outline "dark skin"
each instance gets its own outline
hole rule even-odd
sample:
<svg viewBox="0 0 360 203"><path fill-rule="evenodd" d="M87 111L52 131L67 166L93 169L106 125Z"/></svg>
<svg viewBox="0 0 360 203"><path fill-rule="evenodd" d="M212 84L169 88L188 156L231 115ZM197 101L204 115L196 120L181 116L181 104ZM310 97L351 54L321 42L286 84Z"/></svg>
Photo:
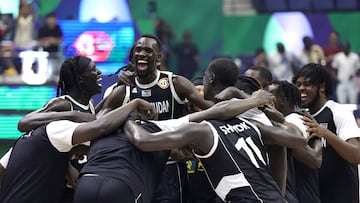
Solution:
<svg viewBox="0 0 360 203"><path fill-rule="evenodd" d="M21 132L29 132L34 129L38 127L49 123L53 121L60 120L70 120L76 122L90 122L96 119L95 115L86 113L71 111L71 106L70 102L64 99L60 98L55 98L51 100L42 108L26 115L19 121L18 126L18 130ZM98 80L100 79L101 75L101 71L98 70L94 62L91 60L86 69L79 77L79 84L70 89L68 94L78 102L84 105L89 104L91 97L101 92L102 86L98 84ZM81 153L84 154L88 151L86 146L85 149L83 147L77 154ZM73 155L73 152L70 152L71 156ZM0 169L4 169L2 165Z"/></svg>
<svg viewBox="0 0 360 203"><path fill-rule="evenodd" d="M161 58L161 54L158 48L156 40L152 39L153 38L141 37L136 43L134 48L134 52L132 62L134 65L134 72L130 71L126 71L123 75L119 77L118 86L114 88L110 95L104 99L101 105L101 109L98 114L102 115L121 105L125 96L125 86L134 86L134 76L140 84L147 84L155 80L157 75L157 65ZM181 100L186 98L190 101L195 105L202 109L206 109L213 105L213 103L205 100L200 94L191 82L187 79L181 76L177 75L173 77L173 81L174 87Z"/></svg>
<svg viewBox="0 0 360 203"><path fill-rule="evenodd" d="M306 117L303 117L304 124L308 126L309 138L310 139L313 137L324 137L329 145L330 144L341 157L350 163L355 164L360 164L360 139L356 137L357 138L351 138L344 141L338 136L333 133L326 128L320 126L317 122ZM304 106L308 107L311 114L312 114L320 110L321 107L327 102L326 93L326 88L325 84L315 85L310 83L308 78L300 77L296 80L296 85L298 86L301 93L303 107Z"/></svg>
<svg viewBox="0 0 360 203"><path fill-rule="evenodd" d="M320 139L316 139L313 144L312 146L308 145L305 146L305 148L293 150L292 154L296 159L300 161L307 166L314 169L319 168L320 168L322 161L322 152L321 141ZM275 95L275 107L282 113L286 116L295 111L295 107L287 98L283 96L283 93L279 92L278 85L274 84L269 86L269 91ZM285 122L284 124L294 131L294 133L299 134L297 135L302 135L301 131L298 127L291 123ZM304 116L305 115L310 119L314 120L311 116L311 115L306 112L303 112Z"/></svg>
<svg viewBox="0 0 360 203"><path fill-rule="evenodd" d="M161 150L177 148L188 146L193 149L195 153L202 154L206 154L211 148L213 144L213 137L209 125L191 123L172 131L155 133L157 135L162 135L160 136L153 136L149 137L150 134L133 122L130 121L125 124L125 131L131 142L140 149L146 151ZM299 136L295 136L290 132L281 128L270 126L266 126L255 123L261 132L264 143L269 144L284 146L291 148L299 148L305 146L306 142L305 139ZM216 98L210 95L216 95L221 89L214 74L210 73L208 68L205 74L203 83L204 85L205 97L210 99L216 102ZM280 188L284 188L283 182L280 182ZM271 101L269 100L265 102Z"/></svg>
<svg viewBox="0 0 360 203"><path fill-rule="evenodd" d="M192 148L198 150L199 154L203 154L208 153L213 143L212 133L208 125L194 123L190 123L173 131L153 133L154 134L164 134L164 136L155 136L151 138L148 137L149 133L132 121L129 121L125 124L124 129L130 139L130 142L138 142L134 144L144 151L154 151L178 148L188 146ZM208 119L216 119L225 120L230 119L254 107L264 105L275 98L269 93L263 90L255 91L252 96L246 99L219 102L212 107L206 110L189 114L189 122L199 122ZM275 144L284 144L294 148L302 146L306 140L302 139L298 139L279 128L273 128L268 126L258 125L261 132L271 135L263 140L268 143ZM280 139L270 136L272 135L280 136ZM194 126L194 131L189 129ZM292 139L298 140L293 143ZM199 133L202 135L194 135Z"/></svg>
<svg viewBox="0 0 360 203"><path fill-rule="evenodd" d="M71 111L71 105L68 101L61 98L55 98L51 100L42 108L26 115L19 121L18 126L18 130L21 132L28 132L40 126L48 123L52 121L59 120L62 118L70 120L77 122L83 122L92 121L88 119L93 119L94 116L90 115L82 114L78 112L64 112L65 111ZM73 98L78 102L84 105L87 105L91 99L91 97L97 94L101 93L102 88L97 82L100 77L101 73L96 67L95 63L91 61L88 66L86 71L81 75L79 79L79 87L75 87L70 90L69 95ZM53 112L55 113L45 114L43 113ZM63 113L57 114L62 111Z"/></svg>

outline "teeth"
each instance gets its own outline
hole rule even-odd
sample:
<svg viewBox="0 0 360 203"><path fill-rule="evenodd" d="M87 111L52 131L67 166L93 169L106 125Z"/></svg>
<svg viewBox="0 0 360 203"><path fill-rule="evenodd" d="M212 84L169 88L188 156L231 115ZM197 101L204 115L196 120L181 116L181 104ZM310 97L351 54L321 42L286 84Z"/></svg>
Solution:
<svg viewBox="0 0 360 203"><path fill-rule="evenodd" d="M138 63L146 63L147 65L148 61L142 60L138 60Z"/></svg>
<svg viewBox="0 0 360 203"><path fill-rule="evenodd" d="M97 81L101 81L103 79L101 77L97 79Z"/></svg>

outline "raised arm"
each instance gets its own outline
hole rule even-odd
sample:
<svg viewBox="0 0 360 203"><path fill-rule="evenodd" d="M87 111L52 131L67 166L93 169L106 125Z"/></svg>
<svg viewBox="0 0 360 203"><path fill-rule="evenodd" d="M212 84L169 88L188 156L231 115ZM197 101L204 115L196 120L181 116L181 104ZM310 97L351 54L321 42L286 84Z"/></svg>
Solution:
<svg viewBox="0 0 360 203"><path fill-rule="evenodd" d="M293 149L304 148L307 143L306 144L306 139L302 136L297 134L292 130L286 126L282 125L282 127L270 126L266 126L255 122L255 123L260 130L262 135L263 140L265 144L270 144L282 146Z"/></svg>
<svg viewBox="0 0 360 203"><path fill-rule="evenodd" d="M124 125L124 130L130 142L138 148L143 151L150 151L169 150L183 147L189 145L195 152L200 154L207 153L210 149L213 143L212 134L211 130L207 124L190 123L186 124L180 127L175 130L167 131L163 131L155 133L150 133L140 126L133 121L129 121Z"/></svg>
<svg viewBox="0 0 360 203"><path fill-rule="evenodd" d="M105 98L97 105L96 110L97 117L100 117L105 114L111 111L116 108L121 106L125 97L126 90L126 86L124 85L119 85L121 86L116 86L109 95Z"/></svg>
<svg viewBox="0 0 360 203"><path fill-rule="evenodd" d="M51 100L42 108L32 112L26 115L19 121L18 126L18 130L21 132L28 132L44 124L46 124L50 122L48 121L60 120L53 116L57 116L56 114L46 115L45 112L51 112L70 111L71 109L69 102L63 99L59 98L55 98ZM67 114L65 118L69 118Z"/></svg>
<svg viewBox="0 0 360 203"><path fill-rule="evenodd" d="M72 137L72 144L74 145L89 141L105 135L112 132L123 125L124 121L129 117L130 113L137 112L141 114L146 115L146 117L152 118L156 116L156 111L154 106L144 100L140 99L136 99L104 115L93 121L87 123L83 123L76 127Z"/></svg>
<svg viewBox="0 0 360 203"><path fill-rule="evenodd" d="M250 109L255 107L262 106L270 102L274 99L274 96L270 93L264 90L259 90L255 92L247 99L231 100L224 101L216 104L210 108L203 111L197 112L189 115L189 120L192 122L199 122L203 120L217 119L221 120L225 120L233 118Z"/></svg>
<svg viewBox="0 0 360 203"><path fill-rule="evenodd" d="M192 103L196 106L203 110L208 108L212 106L214 104L212 101L206 100L204 98L190 81L182 76L177 75L173 77L173 81L174 87L180 98L186 98Z"/></svg>
<svg viewBox="0 0 360 203"><path fill-rule="evenodd" d="M221 101L230 99L235 98L243 99L248 98L251 96L242 90L240 90L234 86L231 86L226 88L214 97ZM278 123L283 123L285 120L283 114L275 108L273 106L269 105L270 102L259 108L259 109L264 112L269 119Z"/></svg>
<svg viewBox="0 0 360 203"><path fill-rule="evenodd" d="M18 128L20 132L28 132L36 128L45 124L47 124L53 121L64 120L68 120L76 122L87 122L92 121L96 119L95 115L88 113L79 112L71 111L68 111L64 112L54 112L38 113L26 116L21 120L20 120L18 124Z"/></svg>

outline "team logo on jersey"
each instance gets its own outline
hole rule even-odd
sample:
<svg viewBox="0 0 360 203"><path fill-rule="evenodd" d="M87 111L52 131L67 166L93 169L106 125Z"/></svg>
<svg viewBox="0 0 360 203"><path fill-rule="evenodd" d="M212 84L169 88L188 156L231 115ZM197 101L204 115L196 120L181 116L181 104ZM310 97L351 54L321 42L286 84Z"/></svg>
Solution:
<svg viewBox="0 0 360 203"><path fill-rule="evenodd" d="M142 90L141 92L141 96L144 97L150 97L151 95L151 90Z"/></svg>
<svg viewBox="0 0 360 203"><path fill-rule="evenodd" d="M157 85L162 89L167 89L169 87L169 83L168 78L162 78L158 81Z"/></svg>
<svg viewBox="0 0 360 203"><path fill-rule="evenodd" d="M135 86L132 90L132 93L137 93L137 88Z"/></svg>

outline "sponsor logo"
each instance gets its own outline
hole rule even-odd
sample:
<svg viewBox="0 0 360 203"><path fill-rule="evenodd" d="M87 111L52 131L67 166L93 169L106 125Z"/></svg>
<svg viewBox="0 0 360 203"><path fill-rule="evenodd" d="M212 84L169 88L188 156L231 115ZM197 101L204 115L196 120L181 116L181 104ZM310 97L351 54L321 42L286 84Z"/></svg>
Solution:
<svg viewBox="0 0 360 203"><path fill-rule="evenodd" d="M162 89L167 89L169 87L169 83L168 78L162 78L158 81L157 85Z"/></svg>

